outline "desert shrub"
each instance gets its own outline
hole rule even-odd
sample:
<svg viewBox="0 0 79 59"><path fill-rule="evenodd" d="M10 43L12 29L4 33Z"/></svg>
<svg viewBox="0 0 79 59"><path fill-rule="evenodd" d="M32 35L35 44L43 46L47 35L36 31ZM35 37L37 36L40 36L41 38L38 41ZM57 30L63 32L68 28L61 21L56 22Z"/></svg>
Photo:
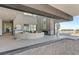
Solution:
<svg viewBox="0 0 79 59"><path fill-rule="evenodd" d="M75 32L78 33L79 33L79 29L76 29Z"/></svg>

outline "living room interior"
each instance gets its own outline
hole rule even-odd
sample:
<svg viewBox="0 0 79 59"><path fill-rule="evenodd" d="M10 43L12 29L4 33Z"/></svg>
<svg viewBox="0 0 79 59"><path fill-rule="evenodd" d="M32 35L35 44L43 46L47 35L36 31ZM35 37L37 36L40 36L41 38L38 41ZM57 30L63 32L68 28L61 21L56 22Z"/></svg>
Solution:
<svg viewBox="0 0 79 59"><path fill-rule="evenodd" d="M45 36L43 35L54 35L55 34L54 29L55 31L54 25L55 27L54 23L54 19L43 16L33 14L19 11L14 10L2 7L0 7L0 35L3 36L7 35L8 36L12 36L17 39L35 39L40 38ZM50 25L51 24L53 25Z"/></svg>

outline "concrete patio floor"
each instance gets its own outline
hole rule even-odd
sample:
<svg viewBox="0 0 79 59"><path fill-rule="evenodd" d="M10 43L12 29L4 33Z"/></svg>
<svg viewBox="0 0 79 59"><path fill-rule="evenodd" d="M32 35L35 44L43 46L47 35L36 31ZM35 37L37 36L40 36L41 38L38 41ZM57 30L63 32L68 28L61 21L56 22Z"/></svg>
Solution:
<svg viewBox="0 0 79 59"><path fill-rule="evenodd" d="M79 41L79 40L73 40L73 36L72 39L72 40L67 37L69 36L65 36L63 35L58 37L56 36L44 36L43 38L30 40L26 39L27 40L20 39L16 39L16 40L12 37L14 36L8 36L10 35L6 36L7 35L0 37L0 54L3 54L4 51L6 55L7 53L7 55L10 54L25 55L32 55L30 54L35 55L41 54L40 55L44 54L42 55L46 54L50 55L51 54L78 54L79 52L76 51L78 51ZM21 48L24 47L23 51L20 50L20 52L17 52L14 50ZM16 52L9 53L6 52L8 51L12 51L13 50ZM37 47L38 48L35 47L36 45ZM76 38L75 36L74 38ZM51 44L48 44L49 43Z"/></svg>
<svg viewBox="0 0 79 59"><path fill-rule="evenodd" d="M66 39L53 43L51 43L51 44L40 47L28 50L25 51L20 53L14 54L17 55L79 55L79 40L71 40Z"/></svg>
<svg viewBox="0 0 79 59"><path fill-rule="evenodd" d="M24 47L35 45L39 44L40 42L40 44L46 42L52 42L60 40L64 38L64 36L58 37L58 38L55 36L44 36L43 38L30 40L26 39L27 40L19 39L15 39L17 40L13 39L13 36L11 36L7 35L9 36L4 36L0 37L0 45L1 49L0 47L0 53L12 50L17 49Z"/></svg>

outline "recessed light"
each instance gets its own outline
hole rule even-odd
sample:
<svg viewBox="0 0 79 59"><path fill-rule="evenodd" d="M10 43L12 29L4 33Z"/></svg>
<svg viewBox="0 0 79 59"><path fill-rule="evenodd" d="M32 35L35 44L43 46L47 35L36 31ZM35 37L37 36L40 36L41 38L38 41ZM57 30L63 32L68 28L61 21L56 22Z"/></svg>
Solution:
<svg viewBox="0 0 79 59"><path fill-rule="evenodd" d="M29 13L24 13L24 15L27 15Z"/></svg>
<svg viewBox="0 0 79 59"><path fill-rule="evenodd" d="M28 13L24 13L24 15L32 15L34 14Z"/></svg>

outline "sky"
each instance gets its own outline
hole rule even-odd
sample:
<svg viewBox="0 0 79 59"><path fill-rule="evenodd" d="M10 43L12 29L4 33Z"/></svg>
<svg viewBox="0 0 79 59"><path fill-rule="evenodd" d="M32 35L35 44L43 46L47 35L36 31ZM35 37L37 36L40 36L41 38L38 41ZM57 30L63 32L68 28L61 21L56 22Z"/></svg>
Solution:
<svg viewBox="0 0 79 59"><path fill-rule="evenodd" d="M79 29L79 16L74 16L73 19L73 21L63 22L60 23L60 29Z"/></svg>

